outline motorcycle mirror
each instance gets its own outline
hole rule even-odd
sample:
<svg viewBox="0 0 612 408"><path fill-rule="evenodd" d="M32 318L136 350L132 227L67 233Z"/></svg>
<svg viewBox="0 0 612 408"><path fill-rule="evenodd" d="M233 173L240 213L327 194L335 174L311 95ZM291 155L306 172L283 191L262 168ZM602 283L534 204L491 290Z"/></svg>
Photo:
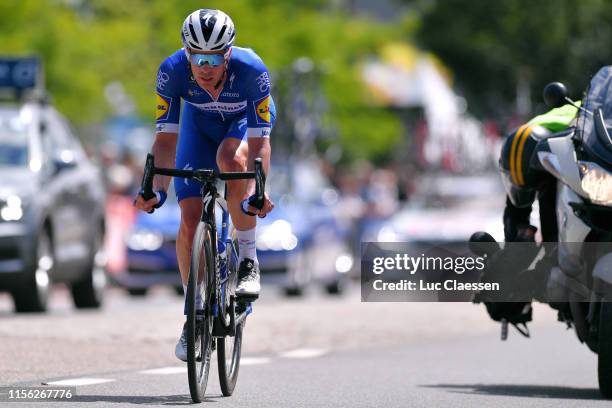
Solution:
<svg viewBox="0 0 612 408"><path fill-rule="evenodd" d="M543 98L547 106L553 108L557 108L562 106L567 103L569 99L567 90L564 84L557 82L552 82L545 86L543 93Z"/></svg>

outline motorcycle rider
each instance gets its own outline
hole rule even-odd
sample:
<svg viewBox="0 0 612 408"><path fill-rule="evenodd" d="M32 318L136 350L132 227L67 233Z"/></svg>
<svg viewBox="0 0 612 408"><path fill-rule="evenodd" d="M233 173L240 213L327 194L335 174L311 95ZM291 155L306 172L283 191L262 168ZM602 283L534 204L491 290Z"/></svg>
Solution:
<svg viewBox="0 0 612 408"><path fill-rule="evenodd" d="M512 131L504 141L500 156L499 166L506 192L506 203L503 217L505 242L535 242L536 227L531 225L530 218L535 200L538 200L541 235L543 243L553 243L558 241L558 230L555 206L557 180L541 166L535 153L538 142L575 125L575 120L580 102L574 106L569 104L535 117L528 122ZM485 296L481 297L492 319L498 321L504 319L515 326L531 321L532 315L531 302L495 302ZM521 251L519 263L514 253L502 253L490 260L500 265L511 265L512 270L506 272L518 275L533 262L537 252ZM554 245L548 245L546 255L535 267L536 273L531 273L531 281L541 288L545 283L546 274L554 264ZM521 333L528 335L520 329Z"/></svg>

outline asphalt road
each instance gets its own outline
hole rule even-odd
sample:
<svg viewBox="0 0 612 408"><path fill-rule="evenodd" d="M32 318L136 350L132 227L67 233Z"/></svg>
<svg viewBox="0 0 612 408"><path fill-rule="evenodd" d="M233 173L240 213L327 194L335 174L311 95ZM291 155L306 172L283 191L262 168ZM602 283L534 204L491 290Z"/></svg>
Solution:
<svg viewBox="0 0 612 408"><path fill-rule="evenodd" d="M264 286L263 293L247 323L242 363L236 393L230 398L221 397L215 369L211 373L207 402L219 406L278 407L407 407L471 407L476 406L499 407L562 407L609 406L610 402L602 400L597 390L596 356L579 344L573 333L555 321L555 314L544 305L536 309L531 339L525 339L512 331L507 342L499 342L498 327L487 319L482 306L468 304L398 303L361 303L357 288L341 298L329 298L314 292L301 299L287 300L279 296L273 286ZM65 290L54 293L52 312L46 315L15 316L11 313L8 297L0 295L0 384L29 387L45 384L89 384L77 386L77 394L71 402L43 403L52 406L130 406L138 405L167 406L190 404L185 367L173 357L173 350L181 325L181 299L162 289L143 299L131 299L118 290L110 290L107 304L101 312L84 312L72 310ZM21 402L14 406L43 406L39 403Z"/></svg>

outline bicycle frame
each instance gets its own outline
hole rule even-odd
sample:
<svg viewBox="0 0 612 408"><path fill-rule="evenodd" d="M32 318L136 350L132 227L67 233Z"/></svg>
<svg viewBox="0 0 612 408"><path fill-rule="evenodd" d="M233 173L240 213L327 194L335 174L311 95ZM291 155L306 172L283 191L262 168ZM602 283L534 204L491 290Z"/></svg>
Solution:
<svg viewBox="0 0 612 408"><path fill-rule="evenodd" d="M220 199L216 185L213 181L208 181L202 186L201 195L203 206L200 221L209 225L213 241L213 258L217 261L214 269L216 282L217 293L214 294L212 312L214 317L218 317L219 313L219 304L225 303L226 285L232 271L229 270L228 265L233 261L238 261L234 259L220 259L219 252L227 254L228 253L235 257L235 250L227 251L228 246L233 246L233 242L229 236L229 213L226 200L227 194L227 184L225 187L225 194L223 199ZM217 233L216 210L216 203L222 208L221 223L221 233L219 237ZM222 251L219 251L219 244L223 245Z"/></svg>
<svg viewBox="0 0 612 408"><path fill-rule="evenodd" d="M217 173L211 169L186 170L159 168L155 168L153 156L148 153L142 182L143 198L148 199L155 196L152 190L152 179L155 174L194 179L202 183L201 196L203 206L200 221L209 225L211 233L213 256L215 263L214 271L215 275L215 292L212 301L212 311L216 323L219 319L219 305L225 303L226 285L229 278L228 268L219 266L219 242L223 243L225 254L228 245L233 247L233 242L229 236L229 212L227 208L226 196L219 201L222 211L221 236L218 238L215 209L219 196L216 185L216 180L232 180L254 178L256 182L256 196L263 202L265 179L261 159L255 159L255 172ZM231 310L231 320L228 328L216 324L212 334L218 337L235 334L235 324L239 324L253 310L249 301L244 311L236 319L233 306ZM226 266L231 261L237 261L227 259ZM235 258L236 250L231 251Z"/></svg>
<svg viewBox="0 0 612 408"><path fill-rule="evenodd" d="M194 402L202 402L207 384L210 366L210 357L220 337L219 350L217 356L221 386L224 395L229 396L233 391L238 373L237 368L239 364L244 320L252 310L250 301L232 296L228 289L228 282L233 273L237 273L236 268L230 268L231 262L236 262L236 252L229 234L229 214L227 206L227 187L223 200L218 194L216 180L232 180L254 178L256 191L253 203L260 208L264 201L265 176L261 159L255 159L255 172L218 173L209 169L187 170L155 168L153 155L149 154L146 161L141 188L141 195L147 200L153 197L152 185L154 174L193 179L199 181L202 185L200 192L202 203L202 209L196 235L198 242L191 259L189 277L184 307L187 342L187 370L191 397ZM197 295L196 290L206 287L204 314L198 317L199 311L196 304ZM231 369L227 368L227 336L234 336L233 343L239 348L231 350ZM215 209L218 202L222 209L221 236L218 237ZM198 281L202 256L206 256L205 285ZM201 348L198 355L198 340Z"/></svg>

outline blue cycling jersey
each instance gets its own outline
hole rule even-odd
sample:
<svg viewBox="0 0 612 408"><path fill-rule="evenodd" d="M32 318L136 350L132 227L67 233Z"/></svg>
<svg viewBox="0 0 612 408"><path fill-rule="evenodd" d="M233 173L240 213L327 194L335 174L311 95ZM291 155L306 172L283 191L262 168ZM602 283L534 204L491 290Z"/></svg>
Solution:
<svg viewBox="0 0 612 408"><path fill-rule="evenodd" d="M210 94L199 86L191 74L190 64L182 48L166 59L160 66L157 77L157 93L156 132L178 133L182 99L197 112L189 119L201 122L230 122L246 114L247 137L269 137L274 114L274 104L270 94L270 81L268 72L263 62L253 50L233 46L227 69L226 80L219 98L215 101ZM208 134L214 139L220 139L226 135Z"/></svg>
<svg viewBox="0 0 612 408"><path fill-rule="evenodd" d="M217 170L216 155L220 143L226 138L233 138L244 140L248 137L269 137L276 115L274 103L270 93L270 82L267 70L262 60L252 50L233 46L227 69L225 83L217 100L197 84L191 73L190 64L182 48L166 59L160 66L157 77L157 95L156 128L157 132L179 133L176 155L176 168L193 169L204 168ZM201 184L193 180L175 178L174 183L178 201L190 197L199 197ZM184 102L181 108L181 98Z"/></svg>

